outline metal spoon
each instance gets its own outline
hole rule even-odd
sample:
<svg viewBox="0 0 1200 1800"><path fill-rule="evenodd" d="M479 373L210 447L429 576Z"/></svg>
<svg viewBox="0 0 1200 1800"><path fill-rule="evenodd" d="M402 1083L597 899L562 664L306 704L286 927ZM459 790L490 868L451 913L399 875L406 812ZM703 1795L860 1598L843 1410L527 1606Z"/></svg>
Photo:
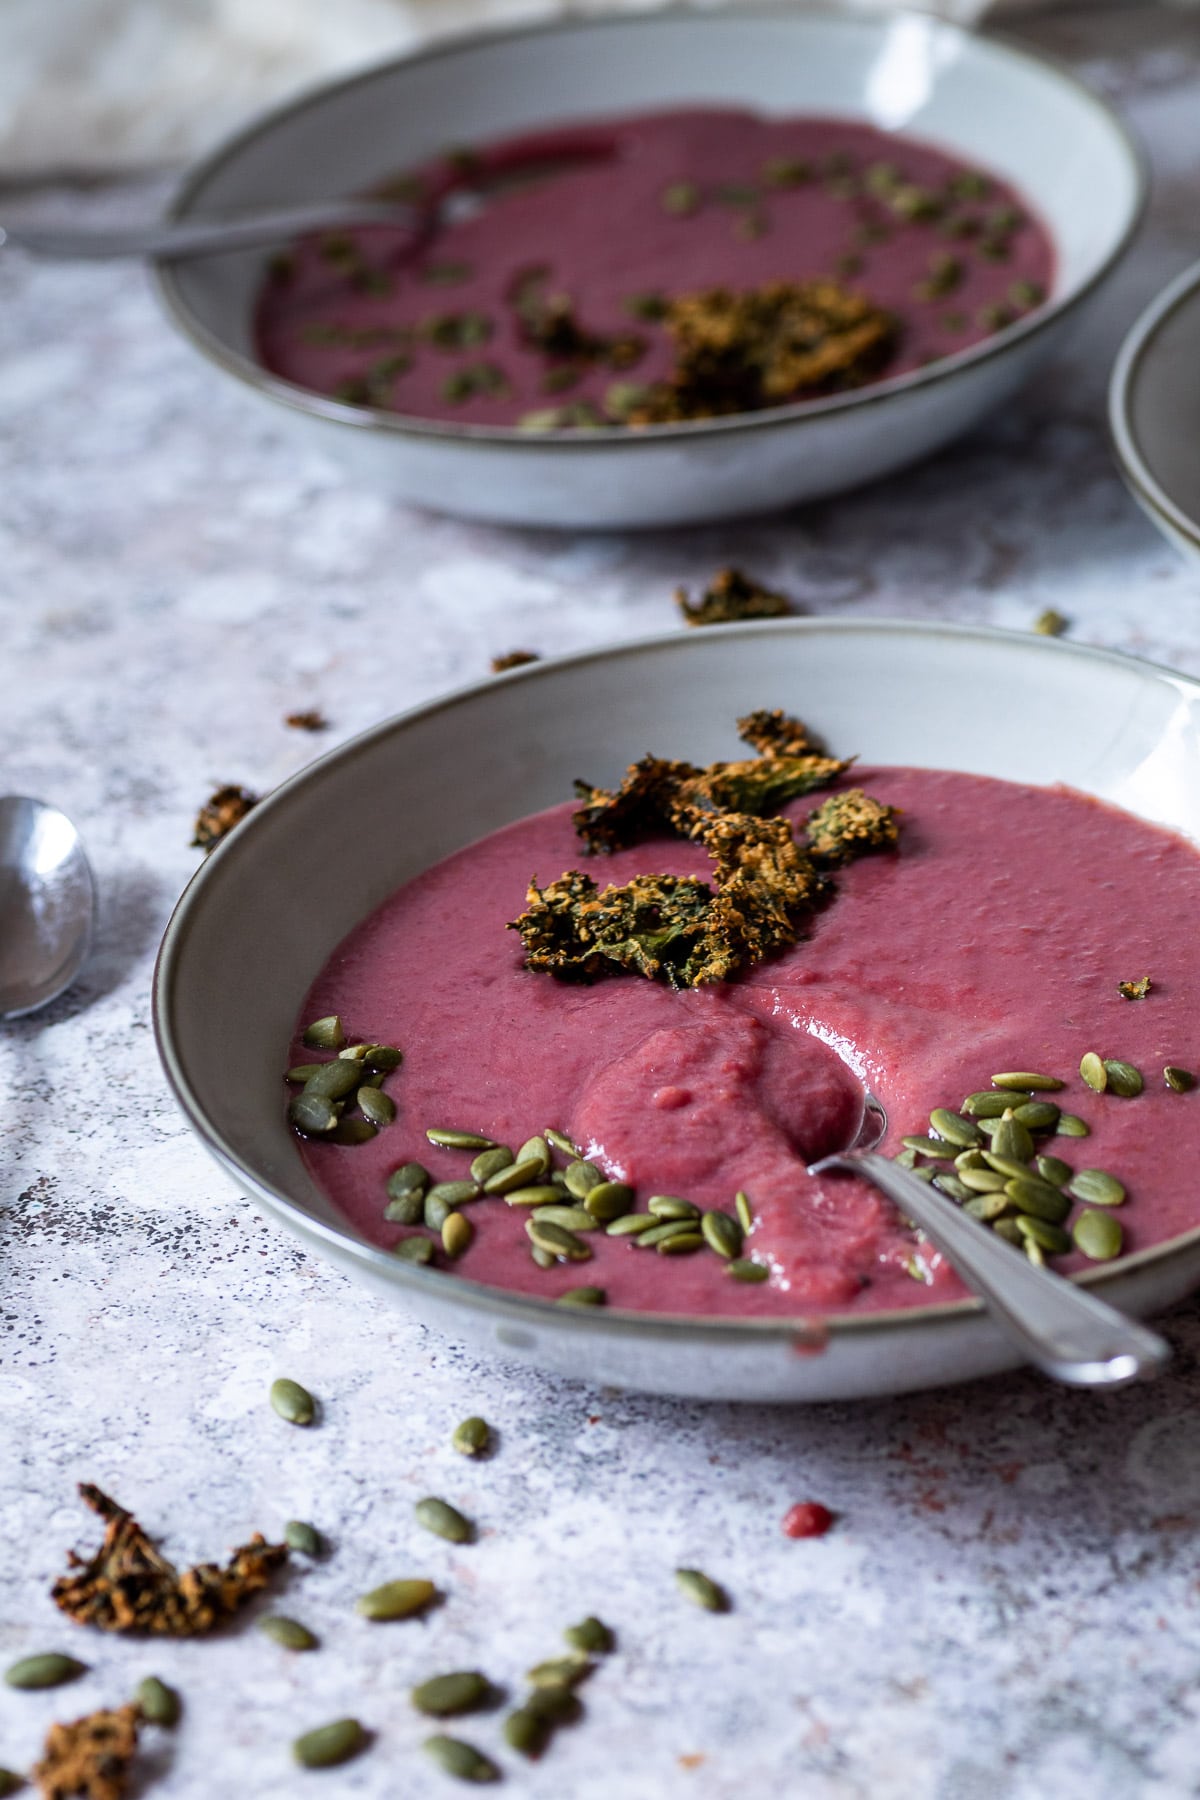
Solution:
<svg viewBox="0 0 1200 1800"><path fill-rule="evenodd" d="M0 1019L17 1018L47 1004L65 990L76 977L90 950L95 910L95 886L90 866L74 824L57 808L24 796L0 796Z"/></svg>
<svg viewBox="0 0 1200 1800"><path fill-rule="evenodd" d="M372 225L427 231L431 215L410 205L341 198L329 201L257 210L210 220L199 219L126 228L30 227L0 228L0 242L44 257L88 260L133 257L177 259L280 243L313 231Z"/></svg>
<svg viewBox="0 0 1200 1800"><path fill-rule="evenodd" d="M866 1089L864 1118L855 1142L847 1151L826 1157L810 1166L810 1174L840 1168L859 1174L889 1196L942 1253L968 1286L983 1300L993 1318L1038 1368L1060 1382L1079 1386L1121 1385L1158 1374L1172 1355L1167 1341L1137 1324L1087 1290L1033 1263L951 1200L875 1149L887 1130L887 1114L876 1096Z"/></svg>

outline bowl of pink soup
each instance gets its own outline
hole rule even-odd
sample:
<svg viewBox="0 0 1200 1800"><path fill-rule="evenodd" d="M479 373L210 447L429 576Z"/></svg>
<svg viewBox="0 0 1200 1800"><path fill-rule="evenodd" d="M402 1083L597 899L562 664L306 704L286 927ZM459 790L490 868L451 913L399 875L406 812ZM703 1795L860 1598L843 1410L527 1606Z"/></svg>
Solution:
<svg viewBox="0 0 1200 1800"><path fill-rule="evenodd" d="M289 1233L436 1328L497 1356L617 1384L698 1397L804 1401L895 1392L1011 1368L1016 1355L953 1275L880 1196L851 1176L808 1177L806 1162L853 1134L863 1080L889 1107L892 1149L1003 1070L1039 1069L1065 1084L1049 1098L1086 1124L1087 1137L1051 1136L1040 1147L1077 1169L1105 1169L1124 1185L1119 1256L1095 1263L1067 1244L1053 1262L1139 1314L1166 1306L1200 1281L1200 1091L1179 1091L1163 1071L1200 1067L1200 961L1185 925L1200 903L1200 683L1126 658L1034 637L959 627L803 619L685 634L551 662L499 676L387 722L313 764L267 798L210 857L182 898L165 937L156 978L155 1022L167 1076L191 1125L233 1179ZM739 756L735 720L761 707L783 707L857 764L843 777L901 812L900 842L837 871L837 893L794 944L730 981L681 990L625 974L575 984L529 969L512 922L527 891L575 867L614 884L646 871L702 876L705 860L694 843L653 840L589 860L571 822L573 777L610 785L645 750L702 765ZM743 1189L754 1214L741 1252L761 1273L743 1282L709 1248L670 1257L603 1230L582 1263L534 1261L524 1215L500 1196L468 1198L469 1248L416 1266L397 1248L422 1229L387 1216L393 1172L414 1159L439 1183L464 1179L473 1151L427 1141L427 1127L473 1132L512 1149L550 1127L564 1133L615 1182L729 1211ZM405 1060L380 1079L397 1115L365 1143L301 1138L289 1122L285 1068L318 1054L301 1045L305 1023L335 1012L352 1039L397 1046ZM1093 1091L1078 1072L1087 1051L1137 1067L1145 1081L1137 1097ZM599 1285L607 1304L582 1308L561 1302L579 1284ZM799 829L817 794L786 808Z"/></svg>
<svg viewBox="0 0 1200 1800"><path fill-rule="evenodd" d="M170 315L197 349L349 469L417 504L507 523L592 528L677 524L766 510L871 481L937 448L1015 392L1114 266L1140 217L1145 185L1139 156L1113 113L1070 76L1026 52L918 14L874 19L741 8L564 22L452 42L327 85L269 114L213 153L186 178L172 210L178 218L388 189L439 207L430 240L382 227L322 235L272 254L246 252L159 267L159 288ZM713 367L695 333L696 296L757 296L751 322L738 318L736 368Z"/></svg>

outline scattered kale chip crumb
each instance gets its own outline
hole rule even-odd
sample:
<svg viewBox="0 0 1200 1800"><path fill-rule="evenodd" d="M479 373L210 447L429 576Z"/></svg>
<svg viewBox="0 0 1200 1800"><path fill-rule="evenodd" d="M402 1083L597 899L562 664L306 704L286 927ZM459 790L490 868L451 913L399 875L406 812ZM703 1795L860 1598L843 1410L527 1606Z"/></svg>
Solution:
<svg viewBox="0 0 1200 1800"><path fill-rule="evenodd" d="M239 785L225 784L217 789L201 809L196 819L192 846L209 852L258 803L260 796Z"/></svg>
<svg viewBox="0 0 1200 1800"><path fill-rule="evenodd" d="M284 722L287 727L312 733L319 733L329 729L329 721L318 709L293 712L285 715Z"/></svg>
<svg viewBox="0 0 1200 1800"><path fill-rule="evenodd" d="M1118 983L1118 990L1121 996L1128 1000L1135 1000L1144 998L1151 992L1153 984L1150 976L1144 976L1137 981L1122 981Z"/></svg>
<svg viewBox="0 0 1200 1800"><path fill-rule="evenodd" d="M720 570L694 604L684 588L677 589L675 599L688 626L710 626L746 620L786 616L793 611L792 603L786 596L766 588L740 570L731 567Z"/></svg>
<svg viewBox="0 0 1200 1800"><path fill-rule="evenodd" d="M649 755L630 767L616 791L577 782L576 831L591 854L622 850L647 837L673 835L701 844L713 863L713 880L649 873L601 889L591 877L574 869L541 889L532 881L526 895L527 910L509 926L522 936L527 967L575 982L623 969L680 989L725 980L797 941L809 919L834 892L829 870L868 850L893 846L899 838L895 812L856 789L832 797L810 817L806 840L797 842L788 819L766 816L801 795L830 784L852 764L824 755L802 723L779 711L758 711L739 721L739 734L759 752L757 759L699 766Z"/></svg>
<svg viewBox="0 0 1200 1800"><path fill-rule="evenodd" d="M1070 620L1052 607L1041 612L1033 623L1032 629L1035 634L1051 636L1060 636L1069 629Z"/></svg>
<svg viewBox="0 0 1200 1800"><path fill-rule="evenodd" d="M137 1749L142 1716L139 1705L128 1704L117 1709L101 1709L69 1723L53 1723L48 1730L42 1758L32 1773L44 1800L67 1800L74 1795L86 1800L123 1800L128 1788L132 1762Z"/></svg>
<svg viewBox="0 0 1200 1800"><path fill-rule="evenodd" d="M224 1569L208 1562L180 1572L159 1551L131 1514L93 1485L84 1483L78 1488L83 1501L106 1522L101 1548L90 1559L68 1552L71 1571L54 1582L50 1595L61 1610L77 1622L116 1632L134 1631L177 1637L202 1636L238 1610L246 1600L265 1587L289 1557L286 1544L270 1545L258 1533L236 1551Z"/></svg>
<svg viewBox="0 0 1200 1800"><path fill-rule="evenodd" d="M492 673L499 673L540 660L540 652L518 649L507 653L493 657L490 664Z"/></svg>

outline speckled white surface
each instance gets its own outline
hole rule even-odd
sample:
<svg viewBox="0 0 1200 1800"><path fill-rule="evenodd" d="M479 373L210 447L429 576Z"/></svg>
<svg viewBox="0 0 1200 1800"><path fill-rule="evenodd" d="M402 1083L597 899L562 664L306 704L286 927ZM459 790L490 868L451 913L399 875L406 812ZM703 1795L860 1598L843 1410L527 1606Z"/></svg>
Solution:
<svg viewBox="0 0 1200 1800"><path fill-rule="evenodd" d="M149 976L158 935L197 858L187 845L195 808L219 779L267 788L327 744L485 669L489 655L523 645L550 653L671 626L671 587L736 559L821 612L976 619L1022 627L1050 603L1071 617L1075 636L1200 670L1200 587L1125 496L1105 448L1101 393L1114 344L1145 298L1196 254L1200 47L1194 19L1147 8L1042 21L1030 32L1118 95L1157 163L1153 215L1133 256L1072 350L1017 407L961 447L881 488L752 526L634 540L512 535L407 513L298 456L271 423L171 335L136 269L79 270L0 261L4 343L0 372L0 764L5 788L55 798L87 833L105 908L87 978L48 1013L0 1032L4 1372L0 1392L0 1661L56 1645L83 1656L92 1672L58 1695L0 1694L0 1763L26 1767L49 1720L120 1700L149 1669L179 1683L187 1709L177 1734L149 1733L139 1794L436 1796L454 1785L425 1762L406 1689L425 1671L475 1665L509 1686L589 1607L612 1620L621 1648L588 1687L586 1721L531 1770L504 1753L509 1791L536 1797L798 1795L807 1800L1168 1800L1197 1793L1199 1615L1195 1574L1200 1494L1196 1305L1168 1320L1178 1364L1156 1388L1103 1398L1064 1394L1029 1376L889 1404L785 1413L647 1401L476 1364L302 1252L237 1196L184 1131L161 1078L149 1027ZM245 1623L208 1642L152 1647L89 1635L59 1618L46 1596L67 1545L95 1540L72 1489L84 1477L111 1489L182 1557L214 1556L251 1531L308 1516L330 1535L334 1554L289 1576L281 1603L322 1635L319 1654L290 1658ZM444 1581L449 1600L424 1623L372 1627L352 1614L353 1596L383 1578L418 1571ZM352 1710L378 1735L346 1770L302 1777L288 1762L295 1732ZM82 202L122 218L158 202L160 187L23 193L8 210L63 217ZM479 1519L480 1543L459 1551L416 1530L411 1504L441 1491ZM270 1413L265 1389L281 1371L308 1382L323 1403L318 1427L301 1433ZM735 1597L726 1618L689 1610L670 1579L678 1563L705 1566ZM778 1529L788 1504L811 1496L841 1514L827 1540L793 1544ZM475 1409L499 1428L498 1454L475 1466L448 1449L452 1425ZM324 740L284 729L283 713L315 705L334 723ZM469 1722L463 1734L496 1750L499 1714Z"/></svg>

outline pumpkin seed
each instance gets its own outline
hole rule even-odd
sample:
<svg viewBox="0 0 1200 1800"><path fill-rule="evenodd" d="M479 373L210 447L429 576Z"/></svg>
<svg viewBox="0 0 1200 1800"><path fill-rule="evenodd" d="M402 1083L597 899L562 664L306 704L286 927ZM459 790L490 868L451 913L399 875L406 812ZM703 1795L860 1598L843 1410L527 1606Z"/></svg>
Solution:
<svg viewBox="0 0 1200 1800"><path fill-rule="evenodd" d="M366 1042L353 1045L348 1045L337 1053L340 1059L362 1064L370 1047Z"/></svg>
<svg viewBox="0 0 1200 1800"><path fill-rule="evenodd" d="M423 1222L429 1230L440 1233L446 1220L455 1208L448 1199L431 1191L425 1198L423 1204Z"/></svg>
<svg viewBox="0 0 1200 1800"><path fill-rule="evenodd" d="M566 1628L563 1635L570 1648L585 1654L607 1655L615 1649L615 1638L611 1629L595 1616L589 1616L575 1626Z"/></svg>
<svg viewBox="0 0 1200 1800"><path fill-rule="evenodd" d="M571 1140L562 1133L552 1128L545 1128L541 1136L551 1145L573 1161L581 1159L581 1153Z"/></svg>
<svg viewBox="0 0 1200 1800"><path fill-rule="evenodd" d="M296 1064L285 1072L285 1080L292 1083L305 1084L321 1070L327 1066L323 1063Z"/></svg>
<svg viewBox="0 0 1200 1800"><path fill-rule="evenodd" d="M1123 1232L1120 1222L1108 1212L1101 1212L1085 1209L1074 1223L1072 1233L1076 1247L1092 1260L1109 1260L1119 1255L1123 1246Z"/></svg>
<svg viewBox="0 0 1200 1800"><path fill-rule="evenodd" d="M385 1126L394 1122L396 1115L396 1107L394 1101L379 1089L369 1084L358 1087L357 1102L364 1117L376 1126Z"/></svg>
<svg viewBox="0 0 1200 1800"><path fill-rule="evenodd" d="M324 1096L311 1094L305 1089L290 1102L288 1116L293 1126L307 1135L323 1135L333 1132L339 1122L338 1114L332 1102Z"/></svg>
<svg viewBox="0 0 1200 1800"><path fill-rule="evenodd" d="M476 1183L466 1180L439 1182L435 1184L428 1190L426 1198L445 1200L453 1209L479 1198L480 1191Z"/></svg>
<svg viewBox="0 0 1200 1800"><path fill-rule="evenodd" d="M1026 1164L1031 1160L1035 1152L1034 1142L1028 1129L1013 1117L1005 1116L999 1121L991 1138L991 1151Z"/></svg>
<svg viewBox="0 0 1200 1800"><path fill-rule="evenodd" d="M1065 1085L1064 1081L1055 1077L1028 1071L996 1073L991 1078L993 1088L1049 1092L1061 1090Z"/></svg>
<svg viewBox="0 0 1200 1800"><path fill-rule="evenodd" d="M586 1232L598 1229L599 1223L585 1207L551 1203L537 1209L533 1215L538 1220L555 1224L579 1232Z"/></svg>
<svg viewBox="0 0 1200 1800"><path fill-rule="evenodd" d="M584 1206L593 1219L602 1224L607 1224L629 1212L634 1202L634 1189L628 1185L620 1182L604 1181L593 1187L584 1199Z"/></svg>
<svg viewBox="0 0 1200 1800"><path fill-rule="evenodd" d="M432 1239L416 1234L399 1241L393 1248L393 1254L400 1259L415 1265L429 1265L434 1259L434 1245Z"/></svg>
<svg viewBox="0 0 1200 1800"><path fill-rule="evenodd" d="M916 1169L916 1152L909 1148L905 1148L896 1154L893 1160L900 1166L910 1170Z"/></svg>
<svg viewBox="0 0 1200 1800"><path fill-rule="evenodd" d="M566 1190L550 1182L520 1187L507 1192L503 1196L509 1206L520 1207L542 1207L548 1204L557 1204L562 1200Z"/></svg>
<svg viewBox="0 0 1200 1800"><path fill-rule="evenodd" d="M1023 1236L1018 1227L1015 1218L1005 1217L995 1221L992 1228L995 1234L1001 1237L1014 1246L1021 1247L1027 1241Z"/></svg>
<svg viewBox="0 0 1200 1800"><path fill-rule="evenodd" d="M491 1695L491 1684L480 1671L466 1670L452 1672L431 1677L411 1690L410 1698L417 1711L435 1717L455 1716L475 1710L485 1703Z"/></svg>
<svg viewBox="0 0 1200 1800"><path fill-rule="evenodd" d="M299 1652L309 1651L318 1648L318 1639L307 1627L297 1620L281 1615L264 1615L257 1620L258 1629L273 1642L287 1649Z"/></svg>
<svg viewBox="0 0 1200 1800"><path fill-rule="evenodd" d="M322 1768L336 1766L350 1760L366 1746L366 1734L356 1718L343 1718L312 1730L294 1740L292 1748L295 1759L305 1768Z"/></svg>
<svg viewBox="0 0 1200 1800"><path fill-rule="evenodd" d="M340 1015L330 1015L312 1022L303 1032L303 1041L307 1047L333 1050L340 1050L345 1044L345 1036Z"/></svg>
<svg viewBox="0 0 1200 1800"><path fill-rule="evenodd" d="M312 1557L321 1556L323 1549L323 1542L317 1530L308 1522L296 1520L286 1522L283 1533L284 1539L290 1549Z"/></svg>
<svg viewBox="0 0 1200 1800"><path fill-rule="evenodd" d="M413 1578L395 1580L382 1584L359 1597L355 1603L355 1610L362 1616L374 1622L387 1622L406 1619L422 1612L438 1597L438 1591L434 1583L426 1579Z"/></svg>
<svg viewBox="0 0 1200 1800"><path fill-rule="evenodd" d="M550 1253L560 1260L577 1262L591 1259L592 1251L584 1240L570 1230L552 1223L540 1222L536 1216L527 1220L525 1229L534 1246Z"/></svg>
<svg viewBox="0 0 1200 1800"><path fill-rule="evenodd" d="M971 1198L973 1190L964 1184L958 1176L947 1174L935 1175L932 1185L940 1191L961 1203L965 1202Z"/></svg>
<svg viewBox="0 0 1200 1800"><path fill-rule="evenodd" d="M1008 1093L991 1090L983 1090L967 1095L964 1099L960 1109L961 1113L980 1119L997 1119L1012 1105L1012 1097Z"/></svg>
<svg viewBox="0 0 1200 1800"><path fill-rule="evenodd" d="M542 1137L534 1136L527 1140L516 1153L517 1164L535 1161L539 1163L541 1170L549 1169L551 1162L551 1153L548 1145Z"/></svg>
<svg viewBox="0 0 1200 1800"><path fill-rule="evenodd" d="M1042 1154L1036 1157L1035 1166L1042 1179L1054 1186L1061 1187L1069 1180L1072 1172L1070 1166L1055 1156Z"/></svg>
<svg viewBox="0 0 1200 1800"><path fill-rule="evenodd" d="M465 1419L456 1427L451 1440L452 1446L458 1453L471 1457L486 1455L491 1448L492 1436L490 1427L482 1417L473 1415Z"/></svg>
<svg viewBox="0 0 1200 1800"><path fill-rule="evenodd" d="M369 1046L363 1059L364 1067L372 1071L388 1073L400 1066L403 1060L403 1054L397 1047L378 1044Z"/></svg>
<svg viewBox="0 0 1200 1800"><path fill-rule="evenodd" d="M1024 1237L1031 1240L1042 1249L1051 1254L1064 1254L1071 1249L1071 1239L1060 1226L1047 1220L1025 1214L1019 1214L1015 1222L1018 1229Z"/></svg>
<svg viewBox="0 0 1200 1800"><path fill-rule="evenodd" d="M979 1116L976 1121L980 1130L990 1142L1000 1122L1000 1118Z"/></svg>
<svg viewBox="0 0 1200 1800"><path fill-rule="evenodd" d="M1060 1189L1049 1184L1031 1178L1017 1178L1008 1182L1005 1192L1021 1213L1049 1221L1057 1225L1062 1224L1071 1211L1071 1201Z"/></svg>
<svg viewBox="0 0 1200 1800"><path fill-rule="evenodd" d="M1144 1086L1143 1077L1135 1067L1127 1062L1117 1059L1105 1059L1103 1065L1106 1073L1108 1091L1120 1097L1135 1097L1141 1094Z"/></svg>
<svg viewBox="0 0 1200 1800"><path fill-rule="evenodd" d="M767 1280L770 1272L766 1265L747 1258L738 1258L727 1263L725 1272L737 1280L755 1283Z"/></svg>
<svg viewBox="0 0 1200 1800"><path fill-rule="evenodd" d="M396 1199L410 1192L424 1193L430 1184L432 1179L428 1170L416 1162L408 1162L395 1170L389 1178L386 1190L390 1198Z"/></svg>
<svg viewBox="0 0 1200 1800"><path fill-rule="evenodd" d="M445 1148L479 1151L498 1147L494 1140L481 1134L446 1128L427 1128L425 1135L430 1143Z"/></svg>
<svg viewBox="0 0 1200 1800"><path fill-rule="evenodd" d="M1107 1066L1095 1052L1087 1052L1081 1059L1079 1067L1080 1076L1088 1087L1097 1092L1105 1091L1108 1081Z"/></svg>
<svg viewBox="0 0 1200 1800"><path fill-rule="evenodd" d="M177 1723L181 1712L181 1704L179 1694L156 1676L147 1676L139 1683L135 1691L135 1697L143 1716L148 1722L162 1727L171 1728ZM0 1784L0 1795L5 1791Z"/></svg>
<svg viewBox="0 0 1200 1800"><path fill-rule="evenodd" d="M637 1236L658 1225L653 1215L645 1213L629 1213L615 1220L606 1226L606 1235L616 1237Z"/></svg>
<svg viewBox="0 0 1200 1800"><path fill-rule="evenodd" d="M1033 1239L1025 1236L1022 1241L1024 1252L1028 1261L1036 1267L1045 1267L1045 1255L1041 1246Z"/></svg>
<svg viewBox="0 0 1200 1800"><path fill-rule="evenodd" d="M960 1148L970 1148L978 1145L983 1141L981 1133L971 1121L943 1108L935 1108L930 1115L930 1123L936 1136Z"/></svg>
<svg viewBox="0 0 1200 1800"><path fill-rule="evenodd" d="M390 1201L384 1210L384 1221L410 1226L418 1225L423 1222L425 1201L423 1192L419 1189L413 1189Z"/></svg>
<svg viewBox="0 0 1200 1800"><path fill-rule="evenodd" d="M651 1229L643 1232L636 1238L637 1248L653 1248L674 1236L683 1235L695 1235L693 1220L667 1220L653 1224Z"/></svg>
<svg viewBox="0 0 1200 1800"><path fill-rule="evenodd" d="M660 1241L657 1245L658 1254L677 1255L688 1254L704 1247L706 1241L703 1233L689 1229L677 1233ZM643 1243L647 1240L643 1238L639 1241Z"/></svg>
<svg viewBox="0 0 1200 1800"><path fill-rule="evenodd" d="M901 1142L905 1149L912 1150L916 1155L941 1160L952 1160L952 1146L944 1141L916 1135L902 1137Z"/></svg>
<svg viewBox="0 0 1200 1800"><path fill-rule="evenodd" d="M482 1151L470 1163L470 1177L480 1188L493 1175L514 1165L515 1159L512 1151L505 1146L497 1146L491 1149Z"/></svg>
<svg viewBox="0 0 1200 1800"><path fill-rule="evenodd" d="M1094 1169L1084 1169L1075 1173L1070 1182L1068 1191L1078 1199L1092 1206L1113 1207L1121 1205L1126 1200L1126 1191L1122 1183L1106 1171Z"/></svg>
<svg viewBox="0 0 1200 1800"><path fill-rule="evenodd" d="M1177 1093L1189 1092L1197 1086L1197 1076L1190 1071L1176 1065L1166 1065L1163 1070L1164 1080L1168 1088Z"/></svg>
<svg viewBox="0 0 1200 1800"><path fill-rule="evenodd" d="M0 1767L0 1800L7 1800L7 1797L16 1793L25 1785L24 1778L13 1771Z"/></svg>
<svg viewBox="0 0 1200 1800"><path fill-rule="evenodd" d="M544 1270L555 1267L558 1259L552 1254L536 1246L532 1246L530 1254L535 1265Z"/></svg>
<svg viewBox="0 0 1200 1800"><path fill-rule="evenodd" d="M336 1059L320 1064L305 1085L304 1094L322 1096L329 1100L343 1099L358 1087L362 1079L361 1071L354 1063Z"/></svg>
<svg viewBox="0 0 1200 1800"><path fill-rule="evenodd" d="M586 1652L573 1651L570 1655L544 1661L527 1671L526 1679L534 1688L573 1688L590 1674L594 1665Z"/></svg>
<svg viewBox="0 0 1200 1800"><path fill-rule="evenodd" d="M573 1689L567 1686L532 1687L524 1699L524 1708L548 1724L555 1726L575 1723L582 1716L582 1706Z"/></svg>
<svg viewBox="0 0 1200 1800"><path fill-rule="evenodd" d="M1012 1203L1006 1192L994 1192L974 1196L963 1203L963 1210L971 1216L983 1223L991 1223L1013 1211Z"/></svg>
<svg viewBox="0 0 1200 1800"><path fill-rule="evenodd" d="M1077 1116L1065 1113L1060 1116L1056 1129L1056 1134L1077 1138L1082 1138L1090 1135L1090 1128L1085 1121Z"/></svg>
<svg viewBox="0 0 1200 1800"><path fill-rule="evenodd" d="M979 1169L986 1166L983 1150L970 1149L962 1152L954 1159L954 1167L961 1174L965 1170Z"/></svg>
<svg viewBox="0 0 1200 1800"><path fill-rule="evenodd" d="M606 1304L606 1290L595 1286L582 1286L567 1291L558 1297L556 1304L571 1307L594 1307Z"/></svg>
<svg viewBox="0 0 1200 1800"><path fill-rule="evenodd" d="M280 1417L293 1424L306 1427L312 1423L315 1415L315 1403L312 1396L302 1385L288 1378L278 1378L273 1383L269 1391L270 1404Z"/></svg>
<svg viewBox="0 0 1200 1800"><path fill-rule="evenodd" d="M729 1610L729 1600L723 1589L700 1570L688 1568L680 1568L675 1571L676 1583L683 1594L698 1607L713 1612L723 1612Z"/></svg>
<svg viewBox="0 0 1200 1800"><path fill-rule="evenodd" d="M748 1195L743 1191L738 1191L735 1196L735 1212L745 1234L749 1234L753 1228L754 1216Z"/></svg>
<svg viewBox="0 0 1200 1800"><path fill-rule="evenodd" d="M534 1760L542 1754L549 1740L551 1729L550 1723L528 1707L522 1707L507 1715L502 1728L505 1741L512 1750Z"/></svg>
<svg viewBox="0 0 1200 1800"><path fill-rule="evenodd" d="M72 1681L87 1672L88 1666L65 1653L49 1652L26 1656L10 1665L5 1672L4 1679L7 1686L22 1690L37 1690L60 1686Z"/></svg>
<svg viewBox="0 0 1200 1800"><path fill-rule="evenodd" d="M466 1252L472 1241L474 1234L474 1229L465 1215L457 1211L451 1211L443 1222L441 1233L443 1248L448 1257L456 1259Z"/></svg>
<svg viewBox="0 0 1200 1800"><path fill-rule="evenodd" d="M488 1177L482 1184L484 1193L490 1195L507 1195L511 1192L538 1181L545 1171L547 1163L538 1158L525 1156L523 1151L514 1163Z"/></svg>
<svg viewBox="0 0 1200 1800"><path fill-rule="evenodd" d="M704 1213L701 1222L701 1230L705 1240L713 1251L724 1259L730 1260L739 1257L743 1244L743 1231L739 1222L725 1212L715 1209Z"/></svg>
<svg viewBox="0 0 1200 1800"><path fill-rule="evenodd" d="M932 1184L938 1172L930 1165L925 1165L913 1169L912 1173L917 1180L928 1184Z"/></svg>
<svg viewBox="0 0 1200 1800"><path fill-rule="evenodd" d="M565 1183L570 1193L580 1199L584 1199L593 1188L603 1183L605 1178L603 1172L593 1163L581 1159L569 1164L564 1172Z"/></svg>
<svg viewBox="0 0 1200 1800"><path fill-rule="evenodd" d="M685 1199L667 1195L652 1195L647 1202L647 1210L655 1217L665 1221L699 1220L702 1210L693 1203Z"/></svg>
<svg viewBox="0 0 1200 1800"><path fill-rule="evenodd" d="M461 1780L476 1783L492 1782L500 1778L501 1771L488 1757L467 1742L443 1735L434 1735L424 1741L423 1748L446 1773Z"/></svg>
<svg viewBox="0 0 1200 1800"><path fill-rule="evenodd" d="M337 1125L329 1140L342 1145L357 1145L372 1140L377 1134L377 1127L363 1117L340 1118Z"/></svg>
<svg viewBox="0 0 1200 1800"><path fill-rule="evenodd" d="M1052 1102L1042 1101L1031 1101L1014 1108L1014 1118L1032 1132L1054 1131L1060 1115L1060 1108Z"/></svg>
<svg viewBox="0 0 1200 1800"><path fill-rule="evenodd" d="M985 1162L990 1169L1004 1175L1006 1179L1023 1179L1030 1176L1032 1172L1026 1159L1000 1154L992 1150L984 1151Z"/></svg>
<svg viewBox="0 0 1200 1800"><path fill-rule="evenodd" d="M473 1541L475 1533L473 1523L446 1501L434 1496L428 1496L415 1503L414 1512L417 1522L432 1533L456 1544L464 1544Z"/></svg>
<svg viewBox="0 0 1200 1800"><path fill-rule="evenodd" d="M1008 1178L1003 1172L986 1168L962 1170L958 1178L970 1193L986 1194L1003 1191Z"/></svg>

